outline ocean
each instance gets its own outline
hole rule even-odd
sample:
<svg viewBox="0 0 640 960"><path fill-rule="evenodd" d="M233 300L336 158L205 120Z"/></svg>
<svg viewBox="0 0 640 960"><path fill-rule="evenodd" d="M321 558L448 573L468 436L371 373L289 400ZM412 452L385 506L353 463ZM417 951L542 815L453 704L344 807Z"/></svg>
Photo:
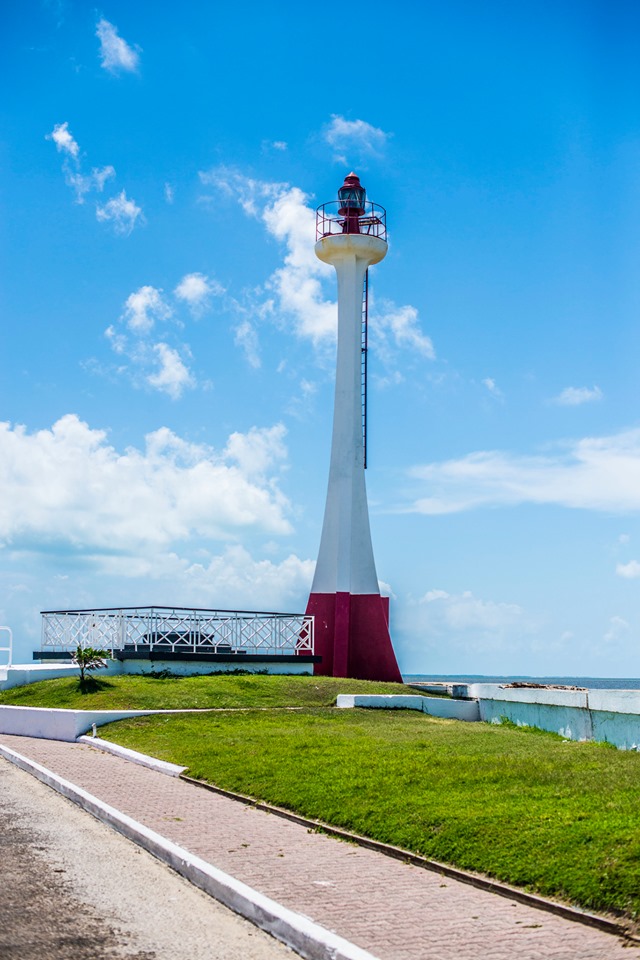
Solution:
<svg viewBox="0 0 640 960"><path fill-rule="evenodd" d="M404 682L437 682L472 683L508 683L516 681L523 681L547 684L557 684L584 687L590 689L640 689L640 678L599 678L570 676L558 677L538 677L514 675L510 676L478 675L465 674L461 675L439 675L403 674Z"/></svg>

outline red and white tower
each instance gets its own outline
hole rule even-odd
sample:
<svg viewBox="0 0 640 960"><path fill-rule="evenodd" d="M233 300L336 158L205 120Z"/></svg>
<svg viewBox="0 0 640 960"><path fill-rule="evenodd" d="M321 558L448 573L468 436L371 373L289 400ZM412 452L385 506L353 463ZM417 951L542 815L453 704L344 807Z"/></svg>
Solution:
<svg viewBox="0 0 640 960"><path fill-rule="evenodd" d="M315 616L315 652L323 658L315 672L332 676L395 681L401 679L388 628L388 601L380 595L371 540L365 481L366 397L366 340L367 268L381 261L387 253L385 209L369 201L357 175L349 174L338 192L339 200L319 206L316 217L317 237L315 252L319 259L335 267L338 285L338 326L335 401L329 481L319 555L306 613Z"/></svg>

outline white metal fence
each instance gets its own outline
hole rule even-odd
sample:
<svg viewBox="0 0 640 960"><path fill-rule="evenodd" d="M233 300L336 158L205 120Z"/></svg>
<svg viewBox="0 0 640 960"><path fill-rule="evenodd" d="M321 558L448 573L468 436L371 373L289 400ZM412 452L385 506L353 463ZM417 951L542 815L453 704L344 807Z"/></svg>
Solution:
<svg viewBox="0 0 640 960"><path fill-rule="evenodd" d="M0 626L0 633L4 632L8 632L8 646L0 646L0 653L8 653L8 660L6 664L0 664L0 666L7 667L12 665L12 658L13 636L12 630L7 626Z"/></svg>
<svg viewBox="0 0 640 960"><path fill-rule="evenodd" d="M298 614L214 610L171 607L137 607L42 612L42 648L60 651L74 651L79 646L116 653L141 652L201 653L251 655L314 655L314 617Z"/></svg>

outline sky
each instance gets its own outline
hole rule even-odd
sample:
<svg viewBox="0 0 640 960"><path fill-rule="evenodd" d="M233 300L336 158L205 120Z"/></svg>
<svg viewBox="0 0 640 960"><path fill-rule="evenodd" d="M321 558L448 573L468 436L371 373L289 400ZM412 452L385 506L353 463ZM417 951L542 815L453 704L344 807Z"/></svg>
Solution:
<svg viewBox="0 0 640 960"><path fill-rule="evenodd" d="M18 661L40 646L40 610L149 604L288 611L304 611L319 543L329 463L335 358L335 275L314 257L314 207L334 198L345 174L355 169L372 199L388 209L388 257L371 271L367 488L378 577L391 598L391 629L403 673L640 677L640 271L640 10L628 2L408 2L399 16L389 3L345 4L110 2L100 7L77 0L11 0L3 5L0 47L4 94L0 108L0 622L13 628Z"/></svg>

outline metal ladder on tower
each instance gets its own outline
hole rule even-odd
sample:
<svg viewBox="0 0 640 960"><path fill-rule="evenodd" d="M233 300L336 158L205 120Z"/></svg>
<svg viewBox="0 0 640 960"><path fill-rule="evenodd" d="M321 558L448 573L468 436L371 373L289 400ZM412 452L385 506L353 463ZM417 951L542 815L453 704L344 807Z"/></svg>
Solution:
<svg viewBox="0 0 640 960"><path fill-rule="evenodd" d="M362 309L361 350L361 411L363 443L364 463L364 469L367 469L367 365L368 343L368 269L365 274L363 286Z"/></svg>

